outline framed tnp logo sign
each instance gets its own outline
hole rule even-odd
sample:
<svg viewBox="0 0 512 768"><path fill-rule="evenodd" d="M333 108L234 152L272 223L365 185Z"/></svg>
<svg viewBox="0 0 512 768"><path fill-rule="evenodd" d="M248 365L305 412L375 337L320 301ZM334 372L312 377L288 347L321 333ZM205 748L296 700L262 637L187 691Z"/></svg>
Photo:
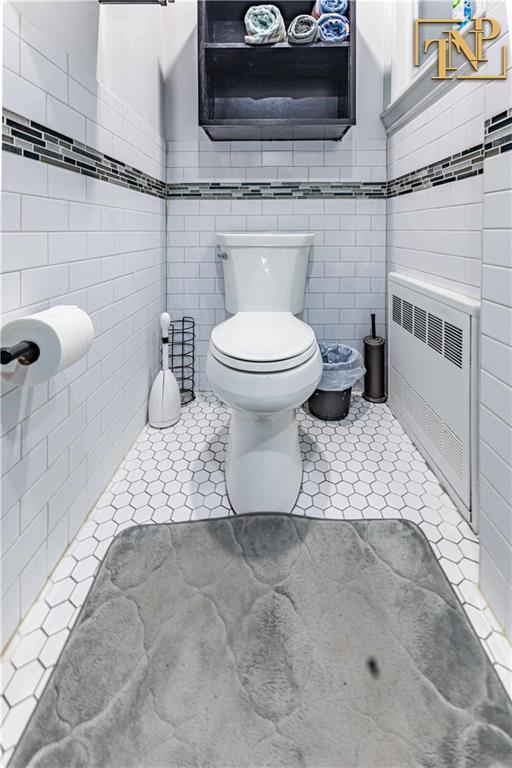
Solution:
<svg viewBox="0 0 512 768"><path fill-rule="evenodd" d="M437 51L437 73L431 79L440 80L456 79L465 80L505 80L507 76L507 46L503 45L501 52L501 71L493 74L479 74L479 67L488 60L485 54L485 43L499 38L501 30L499 22L493 18L482 17L471 19L472 26L467 32L467 36L473 35L473 40L468 40L460 31L461 19L418 19L414 21L414 66L420 66L420 25L425 24L450 25L447 29L439 30L442 36L424 40L422 53L427 54L434 46ZM451 74L459 68L452 65L453 53L462 54L473 70L475 74L461 75Z"/></svg>

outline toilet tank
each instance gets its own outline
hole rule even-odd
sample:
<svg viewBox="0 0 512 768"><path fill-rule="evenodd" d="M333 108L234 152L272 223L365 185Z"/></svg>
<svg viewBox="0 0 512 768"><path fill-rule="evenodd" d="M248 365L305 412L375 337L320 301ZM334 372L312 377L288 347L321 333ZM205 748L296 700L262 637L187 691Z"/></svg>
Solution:
<svg viewBox="0 0 512 768"><path fill-rule="evenodd" d="M240 311L286 311L297 314L303 310L307 263L314 237L314 233L217 233L217 255L223 259L223 265L225 284L225 302L226 310L233 314Z"/></svg>

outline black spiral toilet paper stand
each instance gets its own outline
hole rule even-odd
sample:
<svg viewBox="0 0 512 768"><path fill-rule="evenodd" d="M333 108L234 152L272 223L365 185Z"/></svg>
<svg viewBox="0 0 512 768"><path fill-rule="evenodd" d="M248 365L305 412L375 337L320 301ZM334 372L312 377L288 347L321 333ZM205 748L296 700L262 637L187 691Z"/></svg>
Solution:
<svg viewBox="0 0 512 768"><path fill-rule="evenodd" d="M195 400L195 320L191 317L185 316L178 320L171 320L169 328L169 365L175 376L180 390L182 406Z"/></svg>

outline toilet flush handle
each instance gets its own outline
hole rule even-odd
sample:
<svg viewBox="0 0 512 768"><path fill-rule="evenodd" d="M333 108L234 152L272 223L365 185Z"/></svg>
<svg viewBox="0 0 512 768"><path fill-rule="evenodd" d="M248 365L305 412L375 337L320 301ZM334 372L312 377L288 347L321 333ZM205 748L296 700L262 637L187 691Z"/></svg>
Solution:
<svg viewBox="0 0 512 768"><path fill-rule="evenodd" d="M229 258L228 257L227 253L226 253L221 250L220 246L216 246L216 257L219 259L226 260Z"/></svg>

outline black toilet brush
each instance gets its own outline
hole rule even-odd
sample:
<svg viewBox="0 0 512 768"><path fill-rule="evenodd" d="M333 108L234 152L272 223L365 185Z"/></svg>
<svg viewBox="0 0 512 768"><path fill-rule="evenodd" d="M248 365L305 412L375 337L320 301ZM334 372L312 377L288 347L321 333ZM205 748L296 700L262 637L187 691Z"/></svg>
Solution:
<svg viewBox="0 0 512 768"><path fill-rule="evenodd" d="M363 398L369 402L378 403L386 402L387 398L386 389L385 350L385 338L376 335L376 316L373 312L371 315L371 335L364 336L364 356L366 372L364 379L364 387Z"/></svg>

